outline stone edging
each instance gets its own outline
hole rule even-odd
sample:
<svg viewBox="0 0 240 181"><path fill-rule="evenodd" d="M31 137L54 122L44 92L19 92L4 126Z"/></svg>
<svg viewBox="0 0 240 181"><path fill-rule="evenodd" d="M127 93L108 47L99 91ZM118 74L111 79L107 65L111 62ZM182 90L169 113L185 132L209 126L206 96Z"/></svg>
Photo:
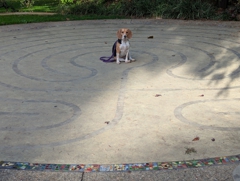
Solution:
<svg viewBox="0 0 240 181"><path fill-rule="evenodd" d="M204 159L184 161L162 162L137 163L123 164L50 164L34 163L22 162L0 161L0 169L12 169L17 170L38 171L54 171L77 172L119 172L140 171L163 170L175 170L191 168L199 168L207 166L213 166L229 164L234 163L240 163L240 155L233 156L219 157Z"/></svg>

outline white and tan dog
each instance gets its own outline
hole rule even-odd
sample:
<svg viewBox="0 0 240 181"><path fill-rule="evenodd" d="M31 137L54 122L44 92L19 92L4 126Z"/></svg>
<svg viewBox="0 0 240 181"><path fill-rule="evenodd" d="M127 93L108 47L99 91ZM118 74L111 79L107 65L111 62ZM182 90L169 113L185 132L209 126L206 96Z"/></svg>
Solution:
<svg viewBox="0 0 240 181"><path fill-rule="evenodd" d="M121 61L124 61L125 63L129 63L136 60L130 56L129 48L130 50L130 45L129 40L132 36L132 34L131 30L124 28L117 30L117 35L118 39L116 43L113 46L112 51L117 64L120 64Z"/></svg>

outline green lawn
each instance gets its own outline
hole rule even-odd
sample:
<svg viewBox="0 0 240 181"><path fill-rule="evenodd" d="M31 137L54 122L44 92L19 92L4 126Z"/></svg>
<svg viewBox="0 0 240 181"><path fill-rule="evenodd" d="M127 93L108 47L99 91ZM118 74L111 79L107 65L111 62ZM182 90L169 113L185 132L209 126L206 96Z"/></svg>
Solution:
<svg viewBox="0 0 240 181"><path fill-rule="evenodd" d="M21 0L6 0L4 1L8 4L7 5L15 9L15 11L20 12L53 12L57 9L56 8L60 2L59 0L34 0L33 6L27 7L23 5L20 1ZM13 12L13 9L9 8L10 9L6 9L2 7L0 9L0 13L5 12Z"/></svg>
<svg viewBox="0 0 240 181"><path fill-rule="evenodd" d="M78 20L84 20L105 19L114 19L125 18L122 16L109 16L89 15L84 16L76 15L63 15L58 14L54 15L7 15L1 16L0 14L0 25L19 24L20 24L43 22L63 21ZM8 6L12 7L13 8L6 9L2 7L1 9L0 7L0 13L13 12L56 12L56 9L60 2L72 2L72 0L34 0L34 5L29 7L25 7L21 4L20 0L4 0L6 1Z"/></svg>
<svg viewBox="0 0 240 181"><path fill-rule="evenodd" d="M61 21L80 20L85 20L104 19L122 19L125 17L119 16L108 16L90 15L83 16L77 15L61 15L55 14L57 15L12 15L0 16L0 25L19 24L33 23L42 22L46 22Z"/></svg>

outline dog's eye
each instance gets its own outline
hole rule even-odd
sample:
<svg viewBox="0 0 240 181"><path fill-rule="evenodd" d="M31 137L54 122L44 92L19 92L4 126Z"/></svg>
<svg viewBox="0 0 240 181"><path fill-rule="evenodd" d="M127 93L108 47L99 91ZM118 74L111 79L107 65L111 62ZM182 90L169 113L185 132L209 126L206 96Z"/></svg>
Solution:
<svg viewBox="0 0 240 181"><path fill-rule="evenodd" d="M124 33L123 30L122 33Z"/></svg>
<svg viewBox="0 0 240 181"><path fill-rule="evenodd" d="M128 33L127 31L126 33Z"/></svg>

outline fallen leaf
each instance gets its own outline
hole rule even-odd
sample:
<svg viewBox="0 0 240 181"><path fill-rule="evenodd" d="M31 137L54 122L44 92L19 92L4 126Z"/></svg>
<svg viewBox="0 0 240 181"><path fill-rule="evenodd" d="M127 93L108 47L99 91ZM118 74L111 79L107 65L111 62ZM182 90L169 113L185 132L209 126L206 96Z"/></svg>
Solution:
<svg viewBox="0 0 240 181"><path fill-rule="evenodd" d="M163 96L161 94L156 94L155 97Z"/></svg>
<svg viewBox="0 0 240 181"><path fill-rule="evenodd" d="M174 57L176 55L171 55Z"/></svg>
<svg viewBox="0 0 240 181"><path fill-rule="evenodd" d="M153 36L149 36L148 39L153 39Z"/></svg>
<svg viewBox="0 0 240 181"><path fill-rule="evenodd" d="M193 148L184 148L186 149L185 154L197 153L197 151Z"/></svg>
<svg viewBox="0 0 240 181"><path fill-rule="evenodd" d="M67 18L65 19L68 21L71 19Z"/></svg>
<svg viewBox="0 0 240 181"><path fill-rule="evenodd" d="M210 139L213 141L215 141L215 138Z"/></svg>
<svg viewBox="0 0 240 181"><path fill-rule="evenodd" d="M109 124L109 121L104 122L107 124Z"/></svg>
<svg viewBox="0 0 240 181"><path fill-rule="evenodd" d="M107 44L107 42L104 43Z"/></svg>
<svg viewBox="0 0 240 181"><path fill-rule="evenodd" d="M199 137L195 137L192 141L198 141L200 138Z"/></svg>
<svg viewBox="0 0 240 181"><path fill-rule="evenodd" d="M201 97L204 97L203 93L202 95L198 95Z"/></svg>

